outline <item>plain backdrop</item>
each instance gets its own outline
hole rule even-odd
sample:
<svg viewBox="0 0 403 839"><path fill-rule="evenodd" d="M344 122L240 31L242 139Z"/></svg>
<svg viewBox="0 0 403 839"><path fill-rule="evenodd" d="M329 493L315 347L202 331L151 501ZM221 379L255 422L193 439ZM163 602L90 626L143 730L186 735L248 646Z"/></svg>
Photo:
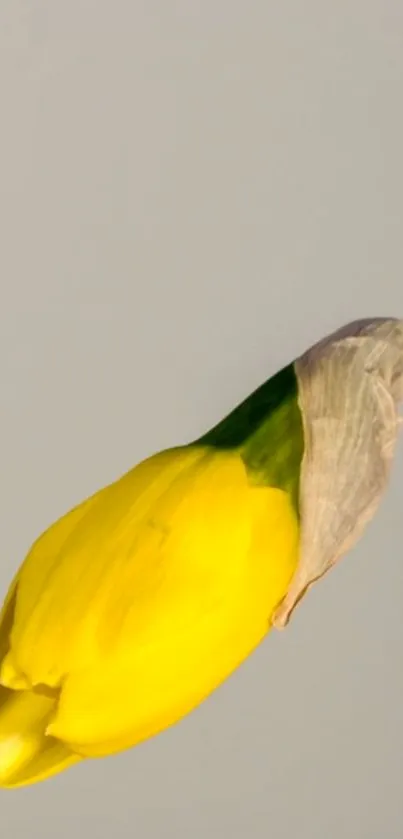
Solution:
<svg viewBox="0 0 403 839"><path fill-rule="evenodd" d="M398 0L283 0L2 0L0 7L0 387L1 596L32 541L60 514L155 450L186 441L205 430L272 373L327 332L358 316L403 315L403 4ZM198 710L161 736L122 756L86 763L42 785L15 792L0 791L0 833L9 839L71 839L75 837L157 839L397 839L403 835L402 775L403 771L403 515L403 463L401 447L390 487L380 511L357 548L307 597L285 634L271 634L251 658Z"/></svg>

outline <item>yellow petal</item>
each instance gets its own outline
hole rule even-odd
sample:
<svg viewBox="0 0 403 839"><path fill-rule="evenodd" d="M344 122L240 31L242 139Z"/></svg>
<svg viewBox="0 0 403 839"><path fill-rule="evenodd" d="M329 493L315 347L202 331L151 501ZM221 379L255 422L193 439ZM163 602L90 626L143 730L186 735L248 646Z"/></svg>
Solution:
<svg viewBox="0 0 403 839"><path fill-rule="evenodd" d="M64 745L45 735L45 729L55 705L55 697L31 692L15 692L0 685L0 786L10 788L33 783L55 774L80 759Z"/></svg>
<svg viewBox="0 0 403 839"><path fill-rule="evenodd" d="M271 613L282 597L295 567L298 547L298 527L289 497L283 491L244 486L236 492L230 490L226 505L215 486L216 509L199 488L196 507L190 515L191 497L185 502L176 522L177 528L166 542L163 554L163 576L158 572L155 580L133 576L133 585L120 591L120 609L115 590L110 592L113 608L105 610L103 634L107 624L112 630L109 649L102 645L103 654L93 659L92 665L72 671L64 683L55 716L48 730L70 744L71 748L88 757L108 754L131 746L157 733L178 720L204 700L247 656L268 632ZM123 613L125 619L121 635L115 633ZM212 475L205 480L211 488ZM126 600L129 591L132 603Z"/></svg>
<svg viewBox="0 0 403 839"><path fill-rule="evenodd" d="M67 746L51 737L47 737L45 742L42 742L41 747L26 765L17 773L12 776L7 783L0 783L0 785L6 788L15 788L33 784L46 780L76 764L82 760L82 757L77 754L73 754Z"/></svg>
<svg viewBox="0 0 403 839"><path fill-rule="evenodd" d="M128 747L162 730L192 710L240 664L267 633L271 614L283 596L296 565L298 548L298 522L289 494L279 489L251 485L242 458L236 453L194 448L167 451L148 460L71 512L35 543L16 580L14 617L0 676L6 684L22 687L48 686L58 698L46 720L42 718L40 730L34 725L35 743L21 760L9 757L14 780L31 774L55 771L75 753L88 757L109 754ZM27 749L33 738L22 716L19 732ZM47 738L66 744L50 748Z"/></svg>
<svg viewBox="0 0 403 839"><path fill-rule="evenodd" d="M91 662L94 655L94 632L97 622L97 603L111 586L121 589L120 575L138 552L136 544L142 538L138 528L143 519L150 516L155 502L170 485L181 470L204 457L206 452L184 450L161 453L143 462L122 478L90 498L50 528L32 547L18 575L18 594L10 639L13 659L16 670L27 677L31 685L42 684L57 687L71 669L85 661Z"/></svg>

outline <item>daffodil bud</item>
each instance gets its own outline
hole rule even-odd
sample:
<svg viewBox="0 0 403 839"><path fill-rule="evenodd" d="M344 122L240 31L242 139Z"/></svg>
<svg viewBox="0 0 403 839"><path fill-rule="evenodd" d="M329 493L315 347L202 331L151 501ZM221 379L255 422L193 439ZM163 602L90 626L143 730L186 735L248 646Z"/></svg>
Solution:
<svg viewBox="0 0 403 839"><path fill-rule="evenodd" d="M69 512L45 531L30 549L8 591L0 617L0 786L15 787L43 780L84 758L105 756L133 746L181 719L201 702L259 645L271 626L283 627L308 588L328 571L353 544L376 509L387 482L394 453L399 422L398 407L403 397L403 321L379 318L354 323L326 338L266 382L212 429L193 443L155 454Z"/></svg>

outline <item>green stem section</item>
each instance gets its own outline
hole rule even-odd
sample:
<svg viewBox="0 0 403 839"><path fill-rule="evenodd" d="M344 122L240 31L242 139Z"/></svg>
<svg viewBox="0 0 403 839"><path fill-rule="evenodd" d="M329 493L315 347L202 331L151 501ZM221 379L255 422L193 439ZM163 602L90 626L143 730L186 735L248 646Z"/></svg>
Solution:
<svg viewBox="0 0 403 839"><path fill-rule="evenodd" d="M302 418L298 402L298 386L294 365L292 363L269 379L215 426L193 444L204 445L221 450L239 449L253 483L280 488L291 494L295 508L298 513L299 477L304 445Z"/></svg>

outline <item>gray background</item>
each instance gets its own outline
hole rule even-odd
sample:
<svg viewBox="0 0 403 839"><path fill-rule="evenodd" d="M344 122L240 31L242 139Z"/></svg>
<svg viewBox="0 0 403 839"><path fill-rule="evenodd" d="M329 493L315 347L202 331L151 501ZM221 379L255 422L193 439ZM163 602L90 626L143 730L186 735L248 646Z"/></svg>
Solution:
<svg viewBox="0 0 403 839"><path fill-rule="evenodd" d="M2 305L0 311L1 449L1 594L31 542L55 517L152 451L187 440L211 425L266 377L328 331L357 316L403 314L402 194L403 190L403 5L400 0L263 1L251 0L2 0L0 11L0 204ZM402 450L381 511L356 550L308 597L285 634L273 634L224 686L182 723L137 749L106 760L85 763L43 785L16 792L0 791L0 834L11 838L66 839L73 836L199 839L206 837L305 839L395 839L402 836L403 692Z"/></svg>

